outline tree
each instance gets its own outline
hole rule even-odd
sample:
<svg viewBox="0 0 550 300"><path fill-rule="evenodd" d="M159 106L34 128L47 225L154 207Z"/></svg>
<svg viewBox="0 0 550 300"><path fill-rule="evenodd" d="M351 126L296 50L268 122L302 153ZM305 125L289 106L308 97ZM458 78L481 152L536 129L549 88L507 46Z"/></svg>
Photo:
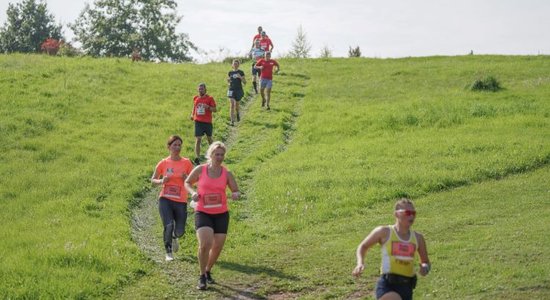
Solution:
<svg viewBox="0 0 550 300"><path fill-rule="evenodd" d="M350 57L361 57L361 53L360 48L358 45L356 48L352 48L350 45L348 53L349 58Z"/></svg>
<svg viewBox="0 0 550 300"><path fill-rule="evenodd" d="M41 45L47 38L62 39L62 26L55 24L54 16L48 13L47 4L41 0L38 2L34 0L24 0L20 3L16 4L9 3L7 11L7 19L4 25L0 30L0 52L21 52L25 53L38 52L41 50Z"/></svg>
<svg viewBox="0 0 550 300"><path fill-rule="evenodd" d="M192 60L188 54L189 49L197 49L189 40L187 35L182 33L178 34L175 30L181 19L176 13L177 4L176 0L96 0L92 9L88 3L75 22L69 26L75 32L75 39L82 44L82 49L87 53L94 56L129 56L134 49L140 49L141 57L145 60L157 59L163 61L172 61L179 62Z"/></svg>
<svg viewBox="0 0 550 300"><path fill-rule="evenodd" d="M320 56L318 57L323 58L328 58L332 57L332 52L330 48L326 45L321 49Z"/></svg>
<svg viewBox="0 0 550 300"><path fill-rule="evenodd" d="M307 58L311 55L309 55L311 49L311 45L307 39L306 33L303 30L302 26L300 25L297 32L297 35L292 45L292 49L289 53L289 57L298 58Z"/></svg>

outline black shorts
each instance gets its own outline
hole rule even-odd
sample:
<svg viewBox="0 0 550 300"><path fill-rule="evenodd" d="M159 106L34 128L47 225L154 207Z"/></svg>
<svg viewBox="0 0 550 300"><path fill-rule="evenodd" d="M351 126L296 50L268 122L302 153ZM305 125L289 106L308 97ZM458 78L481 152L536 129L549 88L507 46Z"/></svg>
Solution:
<svg viewBox="0 0 550 300"><path fill-rule="evenodd" d="M202 227L209 227L213 229L215 233L227 234L228 230L229 220L229 212L218 214L210 214L202 212L196 211L195 214L195 229L197 230Z"/></svg>
<svg viewBox="0 0 550 300"><path fill-rule="evenodd" d="M228 98L231 98L237 100L235 101L240 101L243 97L244 96L244 92L241 88L241 90L228 90L227 94Z"/></svg>
<svg viewBox="0 0 550 300"><path fill-rule="evenodd" d="M195 137L200 137L204 135L205 134L208 136L212 136L213 128L212 123L208 123L196 121L194 122L195 126Z"/></svg>
<svg viewBox="0 0 550 300"><path fill-rule="evenodd" d="M402 276L390 274L383 274L379 279L376 286L376 298L379 299L385 294L389 292L395 292L400 295L402 300L412 300L413 294L413 290L416 285L416 277L409 278L409 277Z"/></svg>
<svg viewBox="0 0 550 300"><path fill-rule="evenodd" d="M260 69L256 69L255 67L256 63L255 61L252 65L252 73L253 77L255 75L260 75L261 71Z"/></svg>

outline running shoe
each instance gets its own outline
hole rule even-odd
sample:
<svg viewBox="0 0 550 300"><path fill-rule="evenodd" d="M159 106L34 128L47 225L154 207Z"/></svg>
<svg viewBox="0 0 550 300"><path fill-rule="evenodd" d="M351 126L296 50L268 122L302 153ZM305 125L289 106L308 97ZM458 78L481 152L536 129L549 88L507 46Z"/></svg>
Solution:
<svg viewBox="0 0 550 300"><path fill-rule="evenodd" d="M173 254L171 253L166 253L165 260L166 261L173 261L174 259Z"/></svg>
<svg viewBox="0 0 550 300"><path fill-rule="evenodd" d="M199 280L197 287L197 289L202 290L206 290L207 288L207 280L206 275L202 274L204 275L200 275Z"/></svg>
<svg viewBox="0 0 550 300"><path fill-rule="evenodd" d="M196 166L200 165L200 160L198 157L194 159L194 163Z"/></svg>
<svg viewBox="0 0 550 300"><path fill-rule="evenodd" d="M211 272L207 271L206 274L206 280L208 284L215 284L215 280L212 277Z"/></svg>

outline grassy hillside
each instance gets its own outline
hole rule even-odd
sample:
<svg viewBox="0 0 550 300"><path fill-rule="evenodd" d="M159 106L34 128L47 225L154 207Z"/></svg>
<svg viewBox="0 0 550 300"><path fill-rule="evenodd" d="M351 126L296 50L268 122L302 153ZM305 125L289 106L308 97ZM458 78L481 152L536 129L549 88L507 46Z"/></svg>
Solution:
<svg viewBox="0 0 550 300"><path fill-rule="evenodd" d="M528 57L479 56L414 58L387 60L366 59L282 60L282 74L275 77L272 112L260 110L258 99L252 98L239 127L228 129L224 78L229 65L214 64L202 65L134 64L121 59L77 59L13 55L0 56L0 174L0 221L0 296L16 298L110 298L162 297L179 298L262 297L301 298L363 298L371 295L380 261L377 247L368 255L366 276L356 281L351 278L355 247L373 226L392 222L390 213L394 197L406 195L415 198L419 212L417 228L425 234L435 270L421 281L415 295L422 298L541 298L550 297L550 259L543 249L550 246L550 239L544 234L550 211L548 176L550 172L550 59L544 56ZM132 236L131 212L143 206L156 224L145 227L161 249L161 230L147 179L157 161L167 154L163 144L168 135L178 133L184 137L184 155L192 155L192 122L187 120L197 83L205 81L221 108L215 118L215 137L229 142L228 163L245 191L245 200L233 204L230 236L215 273L221 284L202 294L194 290L198 269L194 256L196 243L190 220L184 248L173 265L162 263ZM494 75L505 89L498 92L471 92L467 87L477 78Z"/></svg>

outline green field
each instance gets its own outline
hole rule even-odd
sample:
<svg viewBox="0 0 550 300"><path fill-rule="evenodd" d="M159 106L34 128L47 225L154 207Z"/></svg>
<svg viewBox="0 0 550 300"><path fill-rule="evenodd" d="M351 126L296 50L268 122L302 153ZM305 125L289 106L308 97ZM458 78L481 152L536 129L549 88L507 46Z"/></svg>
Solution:
<svg viewBox="0 0 550 300"><path fill-rule="evenodd" d="M391 211L395 197L412 196L419 212L415 228L424 234L433 265L432 274L420 280L414 299L550 299L550 238L547 233L550 208L550 56L477 56L386 59L351 59L281 60L281 74L275 77L271 112L261 110L259 96L249 95L240 125L228 128L225 76L230 64L173 64L132 63L127 59L62 58L32 55L0 55L0 299L72 298L135 298L356 299L371 298L380 261L378 246L368 253L365 274L358 280L351 278L357 244L377 225L392 223ZM198 82L205 82L220 107L215 116L215 140L225 140L230 147L226 162L237 178L245 197L231 204L231 226L225 249L213 272L219 284L202 293L195 289L198 270L192 215L180 251L172 264L163 262L161 228L155 202L157 192L148 182L155 164L167 154L164 142L171 133L184 137L183 156L192 156L192 123L188 118ZM468 88L475 80L489 76L497 78L504 89L497 92L474 92ZM242 68L249 75L248 62Z"/></svg>

